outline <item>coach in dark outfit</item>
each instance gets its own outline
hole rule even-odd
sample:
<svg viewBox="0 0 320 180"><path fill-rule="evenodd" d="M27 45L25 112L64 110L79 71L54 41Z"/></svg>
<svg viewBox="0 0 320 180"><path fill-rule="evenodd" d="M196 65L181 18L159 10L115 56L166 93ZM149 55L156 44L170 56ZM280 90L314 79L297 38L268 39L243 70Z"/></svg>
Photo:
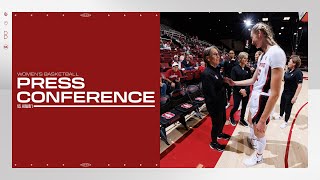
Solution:
<svg viewBox="0 0 320 180"><path fill-rule="evenodd" d="M211 134L212 142L210 143L210 147L219 151L223 151L225 147L217 142L217 138L229 139L230 135L222 133L223 128L226 121L226 112L225 108L226 102L226 90L224 81L220 73L220 69L218 68L219 60L220 60L218 48L214 46L204 49L204 61L206 62L207 66L203 73L201 75L202 84L203 88L203 92L205 97L206 106L212 121L212 127Z"/></svg>
<svg viewBox="0 0 320 180"><path fill-rule="evenodd" d="M299 56L293 54L290 58L288 65L288 70L284 75L284 81L285 81L284 85L284 89L281 97L280 110L280 116L281 118L285 112L285 122L279 127L284 128L288 125L288 121L290 117L293 104L295 103L301 90L302 86L303 78L303 74L299 68L301 64L301 60Z"/></svg>
<svg viewBox="0 0 320 180"><path fill-rule="evenodd" d="M224 69L224 73L223 71L224 77L228 77L231 78L231 72L233 67L239 64L237 60L235 58L235 53L232 49L231 51L230 49L229 54L230 59L223 62L225 63L223 65ZM229 103L231 96L231 88L227 83L226 86L228 96L227 99L228 103Z"/></svg>
<svg viewBox="0 0 320 180"><path fill-rule="evenodd" d="M240 118L240 123L244 126L248 127L248 123L245 121L244 116L246 111L246 107L248 103L250 91L250 86L234 86L233 89L233 96L234 104L233 108L230 113L230 122L234 127L236 124L234 118L234 113L238 110L241 100L242 102L242 106ZM249 79L251 78L251 73L250 68L247 67L246 64L248 61L248 53L244 52L240 52L238 56L239 61L239 65L234 66L231 72L231 79L235 81L239 81Z"/></svg>

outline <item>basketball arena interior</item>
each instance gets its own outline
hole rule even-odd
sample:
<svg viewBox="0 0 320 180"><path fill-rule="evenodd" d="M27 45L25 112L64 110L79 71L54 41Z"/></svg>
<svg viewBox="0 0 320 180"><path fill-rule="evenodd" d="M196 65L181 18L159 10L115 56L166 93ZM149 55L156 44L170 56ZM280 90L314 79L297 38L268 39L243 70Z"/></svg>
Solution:
<svg viewBox="0 0 320 180"><path fill-rule="evenodd" d="M203 52L205 48L212 46L218 47L221 64L225 61L230 60L230 51L235 52L235 59L240 52L249 53L247 67L252 68L255 62L255 53L262 49L257 49L251 42L250 30L257 22L263 22L271 26L274 34L274 38L277 43L285 52L288 65L291 55L298 55L301 60L300 70L303 74L303 81L300 93L292 108L290 117L287 126L283 127L283 119L276 118L280 112L280 97L278 99L270 119L266 133L267 144L264 153L264 162L251 168L308 168L308 12L279 12L275 13L269 12L264 13L246 12L213 12L189 13L179 12L175 13L165 12L161 14L160 37L160 89L165 83L166 89L161 89L160 136L160 167L169 168L246 168L242 161L254 153L254 149L250 148L246 138L249 133L249 128L239 123L241 106L234 116L237 125L232 125L229 120L230 112L234 105L232 95L226 107L226 122L223 129L224 133L231 135L231 139L218 139L219 143L226 146L222 152L209 148L211 125L211 120L207 110L202 89L201 74L205 68L203 61ZM181 75L179 85L171 86L171 80L166 81L167 72L171 70L176 64ZM282 80L281 94L283 92L284 80ZM245 120L247 117L249 108L246 109ZM181 61L189 61L187 66ZM289 71L286 66L284 72ZM223 73L223 65L220 72Z"/></svg>

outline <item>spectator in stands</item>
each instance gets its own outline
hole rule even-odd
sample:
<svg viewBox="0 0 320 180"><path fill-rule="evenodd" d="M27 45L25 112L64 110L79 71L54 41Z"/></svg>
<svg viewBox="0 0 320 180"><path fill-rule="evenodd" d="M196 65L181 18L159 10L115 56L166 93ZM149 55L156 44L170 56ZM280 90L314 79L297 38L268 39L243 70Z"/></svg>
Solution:
<svg viewBox="0 0 320 180"><path fill-rule="evenodd" d="M178 65L179 70L181 70L183 67L182 63L185 58L184 54L183 56L182 54L179 58Z"/></svg>
<svg viewBox="0 0 320 180"><path fill-rule="evenodd" d="M163 50L164 48L164 44L162 40L160 38L160 50Z"/></svg>
<svg viewBox="0 0 320 180"><path fill-rule="evenodd" d="M247 128L248 124L244 118L248 101L249 99L250 90L250 86L234 86L233 89L233 95L234 105L230 113L230 122L234 127L236 124L234 117L234 113L238 110L241 100L242 101L242 105L240 119L240 123ZM251 78L251 73L250 69L246 65L248 61L248 53L244 52L240 52L238 56L239 63L240 64L233 67L231 73L231 79L235 81L239 81L249 79Z"/></svg>
<svg viewBox="0 0 320 180"><path fill-rule="evenodd" d="M200 70L201 73L205 70L206 66L206 65L204 61L201 61L200 63L200 67L199 65L198 70Z"/></svg>
<svg viewBox="0 0 320 180"><path fill-rule="evenodd" d="M165 71L165 67L160 63L160 72L164 72Z"/></svg>
<svg viewBox="0 0 320 180"><path fill-rule="evenodd" d="M172 69L167 70L165 74L165 80L167 81L170 88L170 91L173 91L175 89L180 89L181 83L180 84L180 79L182 76L182 75L179 69L178 68L178 63L174 62L172 65Z"/></svg>
<svg viewBox="0 0 320 180"><path fill-rule="evenodd" d="M194 64L192 64L192 61L191 63L190 58L188 54L185 59L185 60L182 61L182 68L186 69L184 70L189 70L194 69Z"/></svg>
<svg viewBox="0 0 320 180"><path fill-rule="evenodd" d="M226 121L226 111L225 107L226 103L226 90L224 81L219 71L218 66L220 58L218 47L212 46L205 49L203 58L207 66L203 73L201 75L202 84L203 88L203 92L207 109L211 118L212 123L211 136L211 140L210 147L219 151L223 151L225 147L217 142L217 138L229 139L231 136L223 133L223 128Z"/></svg>
<svg viewBox="0 0 320 180"><path fill-rule="evenodd" d="M171 50L170 44L168 43L164 43L164 49L167 50Z"/></svg>
<svg viewBox="0 0 320 180"><path fill-rule="evenodd" d="M187 53L190 53L191 48L190 48L189 44L186 48Z"/></svg>
<svg viewBox="0 0 320 180"><path fill-rule="evenodd" d="M190 54L189 56L189 60L191 63L192 64L195 66L196 63L193 59L193 55Z"/></svg>
<svg viewBox="0 0 320 180"><path fill-rule="evenodd" d="M234 50L230 50L229 53L229 60L224 61L223 67L224 67L223 73L225 78L226 77L231 78L231 71L234 66L239 65L239 63L235 58L235 54ZM230 105L231 92L232 90L230 86L228 85L226 85L227 93L228 97L227 95L227 107L231 106Z"/></svg>
<svg viewBox="0 0 320 180"><path fill-rule="evenodd" d="M257 51L255 54L255 60L251 68L250 67L251 73L252 74L254 74L255 70L256 70L259 57L262 53L262 51Z"/></svg>
<svg viewBox="0 0 320 180"><path fill-rule="evenodd" d="M175 62L179 62L179 56L178 55L174 55L174 57L173 61Z"/></svg>
<svg viewBox="0 0 320 180"><path fill-rule="evenodd" d="M173 66L171 65L175 62L179 63L179 56L178 55L174 55L172 62L168 65ZM179 69L180 69L180 68L179 67Z"/></svg>
<svg viewBox="0 0 320 180"><path fill-rule="evenodd" d="M166 95L167 87L166 83L163 83L162 76L160 73L160 87L161 97Z"/></svg>
<svg viewBox="0 0 320 180"><path fill-rule="evenodd" d="M187 47L185 46L183 46L183 50L186 51L187 49Z"/></svg>
<svg viewBox="0 0 320 180"><path fill-rule="evenodd" d="M301 60L299 56L297 55L292 55L290 58L288 65L288 71L286 71L284 75L284 79L285 83L284 82L284 87L281 98L280 107L280 115L275 118L279 120L282 119L283 121L283 115L285 114L284 122L281 124L280 128L284 129L288 125L288 121L290 117L293 104L296 102L300 92L302 88L303 78L303 74L301 70L299 68L301 64Z"/></svg>

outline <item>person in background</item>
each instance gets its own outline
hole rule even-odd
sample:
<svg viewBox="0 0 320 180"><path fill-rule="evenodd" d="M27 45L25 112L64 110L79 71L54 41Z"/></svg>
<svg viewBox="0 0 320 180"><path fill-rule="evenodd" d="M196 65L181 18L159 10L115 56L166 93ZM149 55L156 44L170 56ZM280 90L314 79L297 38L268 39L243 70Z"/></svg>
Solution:
<svg viewBox="0 0 320 180"><path fill-rule="evenodd" d="M302 88L303 78L303 74L301 70L299 68L301 64L301 60L299 56L293 54L290 58L288 65L288 71L285 72L284 77L284 87L281 98L280 107L280 115L275 119L283 119L284 112L285 114L284 123L282 123L280 127L280 128L284 128L288 126L288 121L290 117L293 104L296 102L300 92Z"/></svg>
<svg viewBox="0 0 320 180"><path fill-rule="evenodd" d="M234 127L236 124L234 117L234 113L238 110L240 103L242 101L242 105L240 119L240 123L247 128L248 124L244 118L246 110L246 108L249 98L250 90L250 86L234 86L233 89L233 95L234 105L230 113L230 122ZM249 68L246 65L248 61L248 53L244 52L240 52L238 56L239 64L239 65L234 66L231 72L231 79L235 81L239 81L249 79L251 78L251 72Z"/></svg>
<svg viewBox="0 0 320 180"><path fill-rule="evenodd" d="M160 91L161 95L160 93L161 97L166 95L167 88L167 84L163 82L161 73L160 76Z"/></svg>
<svg viewBox="0 0 320 180"><path fill-rule="evenodd" d="M224 77L232 78L231 77L231 71L233 67L239 64L238 62L235 58L235 52L232 50L230 50L229 53L229 59L224 61L223 68L223 73ZM231 91L232 91L231 87L228 85L226 85L227 95L227 106L226 108L230 106Z"/></svg>
<svg viewBox="0 0 320 180"><path fill-rule="evenodd" d="M182 76L182 75L179 69L178 68L178 63L174 62L172 65L172 69L170 69L166 71L164 79L167 81L169 88L170 86L170 91L172 91L176 89L180 89L181 83L180 84L180 79Z"/></svg>
<svg viewBox="0 0 320 180"><path fill-rule="evenodd" d="M174 55L173 59L169 64L171 67L174 62L180 63L179 62L179 56L178 55Z"/></svg>
<svg viewBox="0 0 320 180"><path fill-rule="evenodd" d="M178 68L179 70L183 70L183 66L182 62L184 61L185 57L185 55L180 55L178 63Z"/></svg>
<svg viewBox="0 0 320 180"><path fill-rule="evenodd" d="M250 67L251 73L251 74L255 74L254 73L257 67L258 60L260 56L262 53L262 51L257 51L255 54L255 60L251 68Z"/></svg>
<svg viewBox="0 0 320 180"><path fill-rule="evenodd" d="M194 69L194 64L191 62L190 57L188 54L186 57L182 62L182 68L184 68L184 70L189 70Z"/></svg>
<svg viewBox="0 0 320 180"><path fill-rule="evenodd" d="M199 65L198 70L200 70L201 73L205 70L206 66L206 65L204 61L201 61L200 63L200 67Z"/></svg>

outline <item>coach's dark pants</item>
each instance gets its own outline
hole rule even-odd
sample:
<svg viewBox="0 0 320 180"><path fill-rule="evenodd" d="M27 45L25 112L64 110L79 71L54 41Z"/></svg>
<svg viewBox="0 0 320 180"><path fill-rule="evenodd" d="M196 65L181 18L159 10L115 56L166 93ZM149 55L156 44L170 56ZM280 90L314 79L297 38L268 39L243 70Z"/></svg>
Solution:
<svg viewBox="0 0 320 180"><path fill-rule="evenodd" d="M226 112L227 111L223 110L219 112L214 114L209 113L211 117L212 124L212 128L211 133L212 142L217 142L217 137L221 132L222 134L222 131L226 121Z"/></svg>
<svg viewBox="0 0 320 180"><path fill-rule="evenodd" d="M240 119L244 120L244 116L246 111L247 103L248 105L249 96L244 97L240 94L234 93L233 96L234 104L233 108L230 113L230 117L234 117L234 113L238 110L241 100L242 100L242 106Z"/></svg>
<svg viewBox="0 0 320 180"><path fill-rule="evenodd" d="M225 85L227 92L227 102L229 102L231 97L232 88L228 85Z"/></svg>
<svg viewBox="0 0 320 180"><path fill-rule="evenodd" d="M294 93L286 91L283 91L281 98L280 107L280 116L284 116L283 115L285 111L285 120L287 123L290 117L293 104L292 105L291 101L294 96Z"/></svg>

